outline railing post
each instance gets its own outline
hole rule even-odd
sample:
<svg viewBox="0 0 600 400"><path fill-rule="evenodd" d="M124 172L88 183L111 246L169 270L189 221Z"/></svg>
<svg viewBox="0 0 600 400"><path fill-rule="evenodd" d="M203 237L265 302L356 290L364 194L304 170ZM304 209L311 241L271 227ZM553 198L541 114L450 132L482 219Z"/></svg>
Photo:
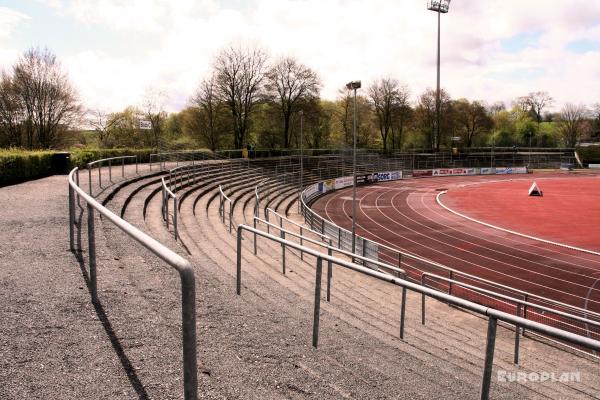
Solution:
<svg viewBox="0 0 600 400"><path fill-rule="evenodd" d="M68 182L68 195L69 217L69 240L70 250L74 251L74 237L75 239L74 224L75 224L74 197L73 189Z"/></svg>
<svg viewBox="0 0 600 400"><path fill-rule="evenodd" d="M122 169L121 167L122 171L122 178L124 178L124 170L125 162L125 158L122 158L121 161L122 161L121 165Z"/></svg>
<svg viewBox="0 0 600 400"><path fill-rule="evenodd" d="M237 250L236 255L237 253L236 272L236 291L237 295L241 295L241 274L242 252L242 227L240 224L237 231Z"/></svg>
<svg viewBox="0 0 600 400"><path fill-rule="evenodd" d="M341 227L339 227L338 230L338 249L342 249L342 245L341 241L342 233Z"/></svg>
<svg viewBox="0 0 600 400"><path fill-rule="evenodd" d="M523 307L523 318L527 319L527 312L528 308L527 304L524 304ZM528 303L528 297L530 296L526 293L524 296L524 302L527 303ZM521 333L524 337L525 335L525 327L523 327L521 331Z"/></svg>
<svg viewBox="0 0 600 400"><path fill-rule="evenodd" d="M332 261L328 260L327 281L327 302L330 302L331 287L332 269ZM332 254L332 250L331 247L329 248L328 249L328 254L331 258ZM331 245L331 239L330 241L330 247Z"/></svg>
<svg viewBox="0 0 600 400"><path fill-rule="evenodd" d="M102 179L101 181L102 175L102 163L99 163L98 168L98 175L99 187L102 188Z"/></svg>
<svg viewBox="0 0 600 400"><path fill-rule="evenodd" d="M87 169L88 167L88 175L89 195L93 197L92 188L92 179L91 174L92 176L91 167L88 163Z"/></svg>
<svg viewBox="0 0 600 400"><path fill-rule="evenodd" d="M80 187L79 172L79 167L76 171L76 175L75 173L77 187ZM80 208L81 206L81 205L79 193L75 193L75 195L77 198L77 203Z"/></svg>
<svg viewBox="0 0 600 400"><path fill-rule="evenodd" d="M449 282L448 294L452 295L452 282ZM449 279L452 280L453 278L453 272L451 269L449 272Z"/></svg>
<svg viewBox="0 0 600 400"><path fill-rule="evenodd" d="M229 201L229 208L230 206L229 213L229 230L230 234L232 232L232 228L233 222L232 220L233 216L233 206L232 201Z"/></svg>
<svg viewBox="0 0 600 400"><path fill-rule="evenodd" d="M256 256L257 252L257 234L258 233L254 232L254 239L253 243L254 247L254 253ZM256 215L253 219L253 226L255 230L256 228Z"/></svg>
<svg viewBox="0 0 600 400"><path fill-rule="evenodd" d="M485 358L483 375L480 400L488 400L489 396L492 371L494 355L496 334L497 324L497 319L494 317L489 317L488 324Z"/></svg>
<svg viewBox="0 0 600 400"><path fill-rule="evenodd" d="M92 303L98 303L97 290L97 284L96 261L95 232L94 225L94 209L88 202L87 206L88 220L88 245L89 267L89 271L90 289L92 297Z"/></svg>
<svg viewBox="0 0 600 400"><path fill-rule="evenodd" d="M184 384L184 400L197 400L198 383L197 382L197 365L196 342L196 319L195 280L193 271L191 269L180 272L182 296L182 339Z"/></svg>
<svg viewBox="0 0 600 400"><path fill-rule="evenodd" d="M174 211L173 209L174 218L173 222L175 239L177 242L178 240L178 201L176 197L174 199Z"/></svg>
<svg viewBox="0 0 600 400"><path fill-rule="evenodd" d="M136 174L138 174L138 164L139 164L138 160L138 156L136 154L135 158L136 168Z"/></svg>
<svg viewBox="0 0 600 400"><path fill-rule="evenodd" d="M316 267L315 293L314 311L313 326L313 339L312 343L313 347L318 348L320 311L321 289L322 267L322 258L318 256Z"/></svg>
<svg viewBox="0 0 600 400"><path fill-rule="evenodd" d="M300 227L300 245L303 246L303 229L304 228ZM303 259L303 253L304 253L302 249L300 251L300 257L302 261Z"/></svg>
<svg viewBox="0 0 600 400"><path fill-rule="evenodd" d="M515 334L514 355L514 361L513 359L514 364L518 365L519 361L519 353L520 331L520 327L516 323L515 328ZM521 304L517 304L517 308L516 315L518 317L520 317L521 311Z"/></svg>
<svg viewBox="0 0 600 400"><path fill-rule="evenodd" d="M281 246L282 250L282 271L285 276L286 273L286 251L285 244L282 242ZM280 235L283 240L285 240L285 233L282 229Z"/></svg>
<svg viewBox="0 0 600 400"><path fill-rule="evenodd" d="M403 285L402 290L402 302L401 306L400 327L400 339L404 339L404 335L405 317L406 301L406 297L407 289Z"/></svg>
<svg viewBox="0 0 600 400"><path fill-rule="evenodd" d="M167 199L165 208L166 214L166 221L167 229L169 229L169 217L170 219L169 212L169 201L170 195L167 195Z"/></svg>
<svg viewBox="0 0 600 400"><path fill-rule="evenodd" d="M109 182L113 183L112 182L112 160L109 159L108 161L109 177Z"/></svg>

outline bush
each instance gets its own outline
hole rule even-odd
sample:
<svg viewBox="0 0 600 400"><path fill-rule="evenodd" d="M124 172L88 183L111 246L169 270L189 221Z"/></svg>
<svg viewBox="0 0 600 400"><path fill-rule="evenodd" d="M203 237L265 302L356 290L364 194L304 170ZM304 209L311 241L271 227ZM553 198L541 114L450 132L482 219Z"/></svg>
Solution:
<svg viewBox="0 0 600 400"><path fill-rule="evenodd" d="M123 156L137 155L139 163L145 163L149 162L150 154L158 152L156 149L138 149L122 148L120 149L76 149L71 152L71 166L74 167L84 168L89 163L100 159ZM130 164L132 161L128 161Z"/></svg>
<svg viewBox="0 0 600 400"><path fill-rule="evenodd" d="M585 147L579 147L576 149L581 161L585 166L589 164L600 164L600 146L589 146Z"/></svg>
<svg viewBox="0 0 600 400"><path fill-rule="evenodd" d="M50 151L38 151L2 150L0 149L0 186L4 186L24 182L30 180L52 175L52 161L54 152Z"/></svg>

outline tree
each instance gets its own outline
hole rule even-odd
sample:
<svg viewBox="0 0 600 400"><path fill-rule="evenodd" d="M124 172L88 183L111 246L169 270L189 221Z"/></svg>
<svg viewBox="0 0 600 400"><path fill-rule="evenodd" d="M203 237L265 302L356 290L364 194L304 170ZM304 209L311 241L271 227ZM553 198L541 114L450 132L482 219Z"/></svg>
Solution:
<svg viewBox="0 0 600 400"><path fill-rule="evenodd" d="M192 100L192 104L198 108L197 121L198 133L211 150L216 150L221 144L223 132L221 126L220 119L223 109L223 103L219 100L216 75L214 74L208 78L203 80L200 84Z"/></svg>
<svg viewBox="0 0 600 400"><path fill-rule="evenodd" d="M353 124L352 117L352 112L353 98L351 92L345 87L338 90L338 98L337 102L338 106L337 118L339 122L342 129L343 137L343 143L345 147L352 146L353 141L352 134L352 128Z"/></svg>
<svg viewBox="0 0 600 400"><path fill-rule="evenodd" d="M67 76L54 54L47 49L31 48L20 57L13 69L13 87L23 108L23 114L27 145L31 149L36 144L43 148L50 148L55 142L59 133L65 130L79 118L81 112L76 93Z"/></svg>
<svg viewBox="0 0 600 400"><path fill-rule="evenodd" d="M15 146L20 147L22 144L22 129L21 122L23 119L23 108L18 95L14 88L13 82L11 76L3 72L0 78L0 145Z"/></svg>
<svg viewBox="0 0 600 400"><path fill-rule="evenodd" d="M164 123L168 115L165 110L165 105L167 101L167 96L165 92L154 88L150 88L145 91L142 101L141 108L141 113L143 118L151 122L151 130L148 132L152 135L147 139L147 143L152 147L161 148L163 147L162 138L164 131Z"/></svg>
<svg viewBox="0 0 600 400"><path fill-rule="evenodd" d="M87 121L90 126L98 133L98 138L99 142L102 147L108 147L109 143L110 135L112 131L111 128L120 121L120 116L109 113L100 109L89 109L87 112Z"/></svg>
<svg viewBox="0 0 600 400"><path fill-rule="evenodd" d="M392 150L400 149L402 148L403 136L405 128L411 121L413 117L413 110L409 102L409 97L410 93L407 87L401 85L398 92L397 100L392 113Z"/></svg>
<svg viewBox="0 0 600 400"><path fill-rule="evenodd" d="M444 138L444 133L449 134L452 130L453 126L452 115L452 106L450 97L446 91L442 89L440 94L441 102L440 106L441 122L441 126L445 129L440 129L438 134L436 128L437 121L436 110L436 91L428 88L419 98L419 102L415 111L416 124L419 130L427 137L427 141L430 147L434 151L439 151L442 142Z"/></svg>
<svg viewBox="0 0 600 400"><path fill-rule="evenodd" d="M290 124L292 115L299 110L298 104L303 101L308 102L319 97L320 81L316 73L308 67L302 64L295 59L290 57L286 57L279 60L267 73L267 83L266 88L271 96L278 102L281 112L283 123L283 144L286 149L290 144Z"/></svg>
<svg viewBox="0 0 600 400"><path fill-rule="evenodd" d="M234 131L234 147L241 148L245 143L250 126L252 113L261 93L267 61L267 54L259 48L245 49L231 47L221 51L217 56L214 62L214 67L216 75L216 84L220 98L230 110Z"/></svg>
<svg viewBox="0 0 600 400"><path fill-rule="evenodd" d="M553 102L553 99L546 91L530 92L527 97L531 109L535 115L536 120L539 125L542 121L542 113L545 108L550 106Z"/></svg>
<svg viewBox="0 0 600 400"><path fill-rule="evenodd" d="M488 133L491 129L493 125L493 120L491 119L482 103L474 100L472 103L465 99L461 99L456 101L455 101L453 106L455 115L455 121L457 125L457 129L460 136L462 136L463 140L467 147L471 147L473 143L473 139L477 136Z"/></svg>
<svg viewBox="0 0 600 400"><path fill-rule="evenodd" d="M398 81L392 78L382 78L377 80L369 87L368 92L369 97L375 111L382 142L383 152L387 151L388 136L393 127L394 112L402 100L406 101L406 99L401 99L401 93L400 85ZM402 93L406 93L405 89Z"/></svg>
<svg viewBox="0 0 600 400"><path fill-rule="evenodd" d="M582 105L576 105L568 103L561 109L560 116L560 131L563 137L564 142L567 147L575 147L579 140L583 132L585 119L587 114L587 109Z"/></svg>

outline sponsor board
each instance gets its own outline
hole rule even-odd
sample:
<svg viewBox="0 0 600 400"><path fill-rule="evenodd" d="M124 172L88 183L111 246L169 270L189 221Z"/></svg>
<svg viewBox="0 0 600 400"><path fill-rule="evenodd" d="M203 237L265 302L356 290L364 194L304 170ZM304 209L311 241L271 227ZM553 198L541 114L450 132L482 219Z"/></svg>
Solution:
<svg viewBox="0 0 600 400"><path fill-rule="evenodd" d="M316 183L318 184L313 184L307 187L304 191L304 199L308 201L309 201L316 195L320 193L319 188L320 184Z"/></svg>
<svg viewBox="0 0 600 400"><path fill-rule="evenodd" d="M386 181L390 181L402 179L402 171L401 170L397 171L389 171L379 172L375 173L377 181L381 182Z"/></svg>
<svg viewBox="0 0 600 400"><path fill-rule="evenodd" d="M377 173L373 173L371 174L357 175L356 178L357 185L362 184L368 184L372 183L377 182Z"/></svg>
<svg viewBox="0 0 600 400"><path fill-rule="evenodd" d="M447 168L445 169L434 169L432 175L435 176L454 176L475 175L479 174L479 168Z"/></svg>
<svg viewBox="0 0 600 400"><path fill-rule="evenodd" d="M350 176L346 176L344 177L340 177L335 179L334 186L335 190L340 189L350 186L352 186L352 177Z"/></svg>
<svg viewBox="0 0 600 400"><path fill-rule="evenodd" d="M413 170L412 175L414 177L428 177L433 176L433 170Z"/></svg>
<svg viewBox="0 0 600 400"><path fill-rule="evenodd" d="M491 175L495 173L495 172L494 168L481 168L480 170L480 174L483 175Z"/></svg>
<svg viewBox="0 0 600 400"><path fill-rule="evenodd" d="M322 191L324 192L328 192L332 190L335 190L335 179L327 179L329 180L325 180L323 183Z"/></svg>
<svg viewBox="0 0 600 400"><path fill-rule="evenodd" d="M495 173L500 175L505 174L526 174L527 172L527 167L499 167L495 169Z"/></svg>

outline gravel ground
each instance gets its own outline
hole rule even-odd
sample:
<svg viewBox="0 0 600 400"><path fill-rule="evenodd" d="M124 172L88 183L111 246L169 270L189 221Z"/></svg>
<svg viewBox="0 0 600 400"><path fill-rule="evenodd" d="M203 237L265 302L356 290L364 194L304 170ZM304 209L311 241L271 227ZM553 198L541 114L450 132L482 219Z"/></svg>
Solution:
<svg viewBox="0 0 600 400"><path fill-rule="evenodd" d="M14 186L0 188L0 203L2 210L0 214L0 294L0 399L76 399L131 398L131 386L96 311L90 301L89 293L80 268L68 245L67 185L65 176L55 176Z"/></svg>

